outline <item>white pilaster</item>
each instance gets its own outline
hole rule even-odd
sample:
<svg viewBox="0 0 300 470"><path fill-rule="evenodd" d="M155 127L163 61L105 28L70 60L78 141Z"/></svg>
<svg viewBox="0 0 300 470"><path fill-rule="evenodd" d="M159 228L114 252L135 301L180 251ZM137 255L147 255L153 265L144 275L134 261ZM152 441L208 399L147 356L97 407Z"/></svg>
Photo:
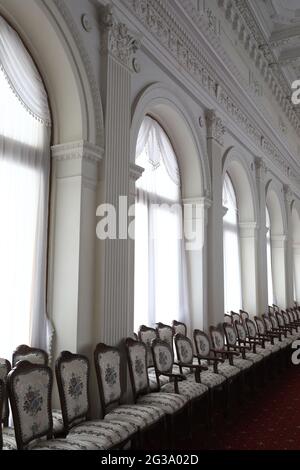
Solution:
<svg viewBox="0 0 300 470"><path fill-rule="evenodd" d="M257 249L256 253L257 259L257 268L256 275L258 290L257 315L267 311L268 301L268 288L267 265L266 235L266 180L267 168L262 158L257 157L255 161L256 175L256 184L258 196L258 201L259 205L258 210L258 215L259 225L257 228Z"/></svg>

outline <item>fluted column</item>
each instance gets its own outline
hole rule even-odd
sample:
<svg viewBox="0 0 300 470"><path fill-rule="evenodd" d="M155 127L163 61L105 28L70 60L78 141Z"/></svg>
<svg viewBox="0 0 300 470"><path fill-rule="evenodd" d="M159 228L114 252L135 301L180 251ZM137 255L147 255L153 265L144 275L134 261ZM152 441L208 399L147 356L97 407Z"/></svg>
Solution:
<svg viewBox="0 0 300 470"><path fill-rule="evenodd" d="M225 128L222 121L213 110L208 110L206 114L207 136L207 146L212 178L212 205L208 214L208 255L207 259L208 267L208 297L207 301L208 307L208 324L218 324L223 321L224 315L224 281L223 258L223 220L222 189L223 185L222 176L223 141L225 132Z"/></svg>
<svg viewBox="0 0 300 470"><path fill-rule="evenodd" d="M284 185L284 195L286 212L287 220L287 226L286 251L286 256L285 271L286 293L286 299L287 307L293 306L294 296L294 276L293 274L294 270L293 247L293 226L292 221L291 206L293 198L293 195L288 185Z"/></svg>
<svg viewBox="0 0 300 470"><path fill-rule="evenodd" d="M117 216L117 235L116 239L97 240L97 289L95 341L101 340L113 345L118 343L121 339L132 333L129 323L131 303L129 297L129 267L130 243L126 231L128 220L127 214L130 192L130 135L131 113L131 74L137 67L134 56L139 44L130 34L125 24L120 23L113 17L110 7L105 7L101 11L102 34L101 38L102 70L102 93L105 106L105 159L101 174L102 186L98 202L109 204L115 208Z"/></svg>
<svg viewBox="0 0 300 470"><path fill-rule="evenodd" d="M258 258L256 277L257 277L258 295L258 309L257 314L261 314L267 311L268 301L267 253L266 240L266 180L267 168L262 158L257 157L255 161L256 175L256 184L258 196L259 209L258 218L259 222L257 235L258 239L257 250L257 260Z"/></svg>

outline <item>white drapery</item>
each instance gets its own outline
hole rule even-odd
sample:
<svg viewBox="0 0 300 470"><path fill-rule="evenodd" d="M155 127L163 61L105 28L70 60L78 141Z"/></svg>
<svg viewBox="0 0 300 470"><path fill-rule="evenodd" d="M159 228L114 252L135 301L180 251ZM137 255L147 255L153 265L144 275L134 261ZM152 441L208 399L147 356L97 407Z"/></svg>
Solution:
<svg viewBox="0 0 300 470"><path fill-rule="evenodd" d="M23 343L48 349L47 339L49 325L46 314L46 267L50 150L50 114L45 90L38 72L30 56L15 31L0 16L0 215L1 219L0 242L0 356L10 359L15 347Z"/></svg>
<svg viewBox="0 0 300 470"><path fill-rule="evenodd" d="M266 209L266 231L267 229L266 237L267 259L267 269L268 291L268 303L270 306L277 303L275 298L274 296L273 279L272 258L271 237L271 228L270 217L269 212L267 206Z"/></svg>
<svg viewBox="0 0 300 470"><path fill-rule="evenodd" d="M223 205L227 210L227 211L223 218L223 247L224 269L224 304L225 312L236 311L243 308L242 301L241 263L239 230L238 219L238 210L235 191L228 173L226 173L224 178L223 189Z"/></svg>
<svg viewBox="0 0 300 470"><path fill-rule="evenodd" d="M165 132L155 120L147 116L143 121L139 134L136 151L136 163L145 169L143 175L137 182L136 189L137 193L135 215L135 281L134 328L137 329L141 324L152 325L159 321L168 324L175 319L188 322L188 310L187 280L183 232L182 210L179 171L175 154L171 144Z"/></svg>

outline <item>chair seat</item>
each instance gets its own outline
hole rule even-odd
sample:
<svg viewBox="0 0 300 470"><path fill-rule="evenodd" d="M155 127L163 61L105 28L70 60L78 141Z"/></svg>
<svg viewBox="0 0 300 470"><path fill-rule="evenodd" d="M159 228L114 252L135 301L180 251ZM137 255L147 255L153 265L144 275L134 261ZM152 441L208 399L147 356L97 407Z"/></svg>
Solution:
<svg viewBox="0 0 300 470"><path fill-rule="evenodd" d="M55 436L60 436L58 435L64 434L64 426L63 421L62 414L61 410L54 409L52 410L53 426L53 432Z"/></svg>
<svg viewBox="0 0 300 470"><path fill-rule="evenodd" d="M265 349L269 349L271 352L272 353L276 353L280 351L281 349L279 345L277 344L272 344L269 342L265 342Z"/></svg>
<svg viewBox="0 0 300 470"><path fill-rule="evenodd" d="M264 356L260 354L251 352L247 352L246 355L246 359L252 362L253 363L257 363L263 360Z"/></svg>
<svg viewBox="0 0 300 470"><path fill-rule="evenodd" d="M175 413L185 406L189 399L183 395L172 393L163 393L157 392L159 393L151 393L141 396L138 400L138 404L147 405L158 407L163 410L167 414L173 414Z"/></svg>
<svg viewBox="0 0 300 470"><path fill-rule="evenodd" d="M235 376L239 374L240 370L240 369L234 366L230 365L228 361L223 362L225 363L219 363L218 366L218 372L222 375L227 378L230 378ZM212 365L208 368L212 371L213 371L213 367Z"/></svg>
<svg viewBox="0 0 300 470"><path fill-rule="evenodd" d="M265 348L261 347L262 346L256 347L256 354L260 355L264 357L266 357L271 356L272 352L271 348L269 347L267 347L267 343L265 343Z"/></svg>
<svg viewBox="0 0 300 470"><path fill-rule="evenodd" d="M194 381L188 380L183 380L185 381L178 382L178 386L179 394L184 396L189 400L197 398L203 395L208 391L208 387L201 383L198 383ZM165 385L161 387L161 391L164 392L169 393L173 393L175 392L174 388L174 384L173 382Z"/></svg>
<svg viewBox="0 0 300 470"><path fill-rule="evenodd" d="M4 427L2 431L3 437L3 450L17 450L17 447L15 437L15 433L14 428L8 427Z"/></svg>
<svg viewBox="0 0 300 470"><path fill-rule="evenodd" d="M225 382L225 378L223 375L215 373L209 370L207 371L202 371L201 374L201 382L209 388L213 388L221 385ZM194 379L193 375L187 377L188 380Z"/></svg>
<svg viewBox="0 0 300 470"><path fill-rule="evenodd" d="M241 358L234 358L233 362L234 366L241 370L245 370L250 368L251 367L253 363L249 360Z"/></svg>
<svg viewBox="0 0 300 470"><path fill-rule="evenodd" d="M79 439L65 438L67 439L62 439L42 440L37 443L28 446L28 450L106 450L106 442L104 438L101 442L101 437L98 442L92 441L85 439Z"/></svg>
<svg viewBox="0 0 300 470"><path fill-rule="evenodd" d="M161 408L153 406L141 405L136 404L132 405L121 405L117 407L109 413L105 415L105 421L125 421L133 424L139 428L142 429L151 425L160 420L165 414Z"/></svg>
<svg viewBox="0 0 300 470"><path fill-rule="evenodd" d="M157 382L156 375L154 367L149 367L148 369L148 373L150 388L155 390L156 388L157 390ZM160 385L163 385L169 382L169 378L166 376L160 376L159 379Z"/></svg>
<svg viewBox="0 0 300 470"><path fill-rule="evenodd" d="M75 426L70 430L68 436L73 439L76 435L79 441L88 441L92 443L97 443L101 439L101 446L107 449L116 446L129 439L138 431L138 427L135 424L120 420L120 421L91 420Z"/></svg>

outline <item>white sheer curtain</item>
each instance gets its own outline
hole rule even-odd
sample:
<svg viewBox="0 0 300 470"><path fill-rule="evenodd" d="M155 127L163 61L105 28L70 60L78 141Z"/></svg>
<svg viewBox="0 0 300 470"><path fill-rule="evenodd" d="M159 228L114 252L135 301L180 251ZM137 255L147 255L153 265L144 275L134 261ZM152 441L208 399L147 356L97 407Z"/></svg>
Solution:
<svg viewBox="0 0 300 470"><path fill-rule="evenodd" d="M266 236L267 260L267 269L268 291L268 304L270 305L275 304L277 303L274 295L273 280L272 259L271 238L271 228L270 217L269 212L267 206L266 209L266 227L267 231Z"/></svg>
<svg viewBox="0 0 300 470"><path fill-rule="evenodd" d="M139 133L136 152L136 163L146 169L137 184L135 227L135 283L134 326L136 330L141 324L151 325L159 321L169 324L174 318L188 323L188 306L187 285L184 242L182 235L182 211L180 185L180 179L177 160L170 142L164 131L156 121L147 116L144 120Z"/></svg>
<svg viewBox="0 0 300 470"><path fill-rule="evenodd" d="M0 356L10 359L13 349L20 344L24 343L39 347L47 348L47 333L48 323L46 313L46 261L50 152L50 114L47 102L47 96L37 70L33 62L15 31L0 16L0 201L1 228L0 233Z"/></svg>
<svg viewBox="0 0 300 470"><path fill-rule="evenodd" d="M226 172L223 185L223 206L226 207L227 211L223 218L223 247L224 269L224 302L225 312L236 311L243 308L242 301L241 263L239 231L238 220L238 211L235 191L229 176Z"/></svg>

